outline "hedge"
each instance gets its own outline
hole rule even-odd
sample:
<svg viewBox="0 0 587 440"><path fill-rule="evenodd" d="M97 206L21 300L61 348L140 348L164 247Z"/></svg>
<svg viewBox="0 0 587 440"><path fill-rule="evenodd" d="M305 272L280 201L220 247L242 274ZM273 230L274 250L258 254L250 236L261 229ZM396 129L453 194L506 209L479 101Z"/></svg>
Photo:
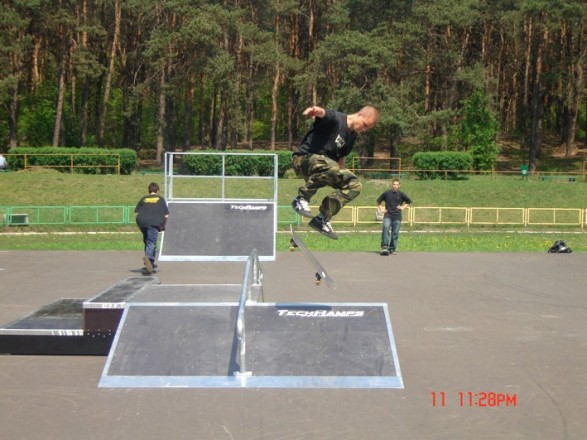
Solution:
<svg viewBox="0 0 587 440"><path fill-rule="evenodd" d="M412 162L416 175L423 179L434 179L438 177L444 178L455 179L459 176L459 171L468 171L472 169L473 165L473 156L468 152L419 152L413 155Z"/></svg>
<svg viewBox="0 0 587 440"><path fill-rule="evenodd" d="M52 168L62 172L71 172L85 174L116 174L118 164L118 154L120 158L120 173L127 175L132 173L136 166L137 160L137 153L131 149L78 148L50 147L17 147L9 150L7 158L10 168L17 171L25 168L25 154L27 158L26 165L30 167L43 167Z"/></svg>
<svg viewBox="0 0 587 440"><path fill-rule="evenodd" d="M291 157L292 153L289 151L250 151L252 150L241 151L231 150L225 158L225 175L230 176L272 176L274 171L273 162L273 157L267 154L269 153L278 155L278 177L283 177L286 171L291 168ZM222 171L222 156L214 154L184 154L182 158L184 169L183 171L193 175L204 175L209 176L216 175L220 175ZM204 150L197 153L220 153L216 150ZM229 153L239 153L239 155L232 155Z"/></svg>

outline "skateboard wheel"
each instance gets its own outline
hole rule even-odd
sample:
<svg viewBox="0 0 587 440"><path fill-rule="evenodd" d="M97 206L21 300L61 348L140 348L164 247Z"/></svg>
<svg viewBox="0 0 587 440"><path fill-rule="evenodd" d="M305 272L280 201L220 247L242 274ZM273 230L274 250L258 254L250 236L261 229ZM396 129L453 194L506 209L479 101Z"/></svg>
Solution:
<svg viewBox="0 0 587 440"><path fill-rule="evenodd" d="M316 273L315 276L316 278L315 283L316 285L320 285L322 278L322 276L318 273Z"/></svg>

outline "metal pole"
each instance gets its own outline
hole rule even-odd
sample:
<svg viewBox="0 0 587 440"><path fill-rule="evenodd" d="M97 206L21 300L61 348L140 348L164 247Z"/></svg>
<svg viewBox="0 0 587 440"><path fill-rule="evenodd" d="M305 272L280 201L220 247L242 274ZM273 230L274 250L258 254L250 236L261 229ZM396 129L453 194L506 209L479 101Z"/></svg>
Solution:
<svg viewBox="0 0 587 440"><path fill-rule="evenodd" d="M258 261L257 250L254 249L246 262L244 279L243 282L237 315L236 329L238 346L239 367L239 371L233 373L237 376L251 376L252 372L246 370L246 335L245 312L245 306L251 295L251 288L254 277L256 281L259 275L255 273L258 268Z"/></svg>

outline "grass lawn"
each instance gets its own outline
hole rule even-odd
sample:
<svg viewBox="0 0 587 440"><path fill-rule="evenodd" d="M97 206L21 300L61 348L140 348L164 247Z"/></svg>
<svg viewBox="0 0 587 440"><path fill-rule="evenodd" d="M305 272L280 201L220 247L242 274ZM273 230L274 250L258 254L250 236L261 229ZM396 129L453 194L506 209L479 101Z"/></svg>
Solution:
<svg viewBox="0 0 587 440"><path fill-rule="evenodd" d="M564 232L560 233L544 232L529 233L521 232L439 232L403 231L400 235L398 252L546 252L555 240L564 240L573 251L587 252L587 233L578 233ZM80 232L74 233L50 232L26 234L18 233L1 235L0 250L142 250L142 235L138 232ZM380 246L380 233L376 231L360 233L341 233L338 241L328 239L314 232L301 231L303 239L313 251L340 252L344 251L359 252L377 252ZM285 232L278 232L276 244L277 251L286 251L289 247L289 234Z"/></svg>
<svg viewBox="0 0 587 440"><path fill-rule="evenodd" d="M587 186L584 182L564 183L521 180L520 176L510 177L473 176L467 179L452 181L435 180L427 181L403 179L401 189L413 199L415 206L562 208L587 209ZM37 172L17 173L0 173L0 184L3 190L0 200L0 206L132 206L144 195L149 182L156 181L163 187L163 174L119 176L115 175L73 175L54 172ZM415 230L406 225L402 229L399 251L404 252L544 252L556 240L563 239L575 251L587 252L587 232L580 228L558 228L554 230L529 230L525 228L492 228L472 227L468 229L425 231ZM65 227L61 225L56 227L16 228L0 227L0 249L134 250L142 250L141 236L133 226ZM338 241L329 240L312 232L305 236L309 246L316 251L354 251L361 252L376 251L379 247L380 231L376 225L370 232L362 233L336 228L342 235ZM363 180L363 192L352 204L356 206L375 206L375 199L390 186L390 180ZM280 179L278 186L278 205L289 205L302 180L297 179ZM203 197L217 190L202 180L189 180L181 182L185 190ZM265 183L244 185L240 183L230 190L238 197L243 191L266 192ZM288 249L288 234L279 232L277 239L277 251ZM329 189L322 189L312 202L317 204ZM38 233L24 235L24 231Z"/></svg>
<svg viewBox="0 0 587 440"><path fill-rule="evenodd" d="M473 176L467 179L453 181L435 180L402 180L401 189L412 198L417 206L493 207L576 208L587 209L587 184L583 182L565 183L521 180L520 176ZM129 176L63 174L56 172L34 172L18 173L0 173L0 184L2 191L0 206L37 206L100 205L105 206L134 205L146 191L149 183L154 180L163 188L163 174L141 175L137 173ZM363 191L352 203L357 206L374 206L376 198L390 186L390 180L373 179L363 181ZM278 191L278 205L289 205L302 181L298 179L280 179ZM199 197L207 197L213 189L209 182L188 179L177 183L190 188L190 192ZM245 190L265 193L268 184L259 184L259 188L242 188L246 185L236 181L235 196L241 196ZM328 189L322 189L312 202L318 201L327 193Z"/></svg>

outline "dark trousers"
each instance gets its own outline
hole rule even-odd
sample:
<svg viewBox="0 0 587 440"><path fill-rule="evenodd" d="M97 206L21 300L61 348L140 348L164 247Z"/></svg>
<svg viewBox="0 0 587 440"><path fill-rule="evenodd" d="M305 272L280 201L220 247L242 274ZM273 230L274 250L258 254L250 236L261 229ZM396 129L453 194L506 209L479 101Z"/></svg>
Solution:
<svg viewBox="0 0 587 440"><path fill-rule="evenodd" d="M148 226L150 227L141 228L141 230L143 237L144 248L145 254L154 265L155 261L156 255L156 250L159 228L152 226Z"/></svg>

